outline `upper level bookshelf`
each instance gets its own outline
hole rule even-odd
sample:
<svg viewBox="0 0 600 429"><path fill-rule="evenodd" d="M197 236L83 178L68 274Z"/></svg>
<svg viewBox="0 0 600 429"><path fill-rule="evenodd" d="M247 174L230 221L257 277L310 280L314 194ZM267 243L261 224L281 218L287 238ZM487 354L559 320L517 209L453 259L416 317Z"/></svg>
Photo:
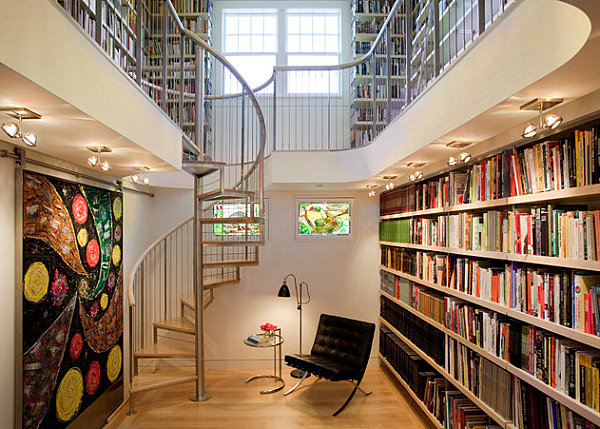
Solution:
<svg viewBox="0 0 600 429"><path fill-rule="evenodd" d="M405 16L402 9L392 20L390 30L389 39L380 45L375 54L375 66L372 61L357 65L353 70L352 83L353 98L354 102L352 108L352 138L354 145L361 146L372 140L374 124L378 129L385 127L388 104L388 99L391 104L400 106L404 98L405 86L406 41L405 36ZM354 0L352 12L352 26L354 59L359 58L368 53L394 4L394 0Z"/></svg>
<svg viewBox="0 0 600 429"><path fill-rule="evenodd" d="M381 194L380 227L382 298L393 303L446 335L443 365L438 362L440 374L451 382L461 384L475 395L472 402L504 428L568 427L564 416L587 421L586 425L600 425L600 198L600 120L593 121L536 141L526 141L453 169L448 169L421 181ZM484 395L461 368L463 364L472 365L482 375L486 370L480 364L484 359L510 375L513 388L509 395L514 406L509 415L497 411L502 405ZM527 421L522 387L526 384L544 404L549 420L539 427ZM429 354L417 344L411 344L418 354ZM390 328L390 321L384 317L382 323Z"/></svg>

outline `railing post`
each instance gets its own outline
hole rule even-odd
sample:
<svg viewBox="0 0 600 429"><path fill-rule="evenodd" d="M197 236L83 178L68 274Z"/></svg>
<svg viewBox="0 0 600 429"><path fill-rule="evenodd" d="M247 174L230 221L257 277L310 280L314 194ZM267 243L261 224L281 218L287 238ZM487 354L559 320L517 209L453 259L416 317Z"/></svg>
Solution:
<svg viewBox="0 0 600 429"><path fill-rule="evenodd" d="M411 63L412 49L411 51L413 29L412 18L412 8L411 1L405 1L406 28L405 43L405 64L406 68L405 70L406 100L405 105L408 105L412 99L411 76Z"/></svg>
<svg viewBox="0 0 600 429"><path fill-rule="evenodd" d="M241 151L240 174L240 182L242 185L242 189L245 190L245 186L248 185L243 183L244 179L244 175L245 141L245 96L246 92L245 88L242 88L241 113L241 145L240 149Z"/></svg>
<svg viewBox="0 0 600 429"><path fill-rule="evenodd" d="M96 10L95 33L95 39L96 43L100 46L102 46L102 21L103 23L102 14L102 4L103 0L95 0L96 6Z"/></svg>
<svg viewBox="0 0 600 429"><path fill-rule="evenodd" d="M136 34L137 38L136 61L136 80L137 84L141 87L142 83L142 69L143 53L144 39L143 22L144 24L143 16L144 10L143 6L142 1L137 1L136 6ZM99 20L97 20L97 27ZM100 27L102 25L100 21Z"/></svg>
<svg viewBox="0 0 600 429"><path fill-rule="evenodd" d="M179 122L178 120L179 125L182 130L184 129L184 101L185 79L184 80L185 72L185 51L184 47L185 39L183 32L182 31L180 38L180 82L179 105Z"/></svg>
<svg viewBox="0 0 600 429"><path fill-rule="evenodd" d="M273 140L272 145L272 151L276 151L276 114L277 94L276 90L277 86L277 72L275 72L273 82L273 117L272 130L273 128L272 136Z"/></svg>
<svg viewBox="0 0 600 429"><path fill-rule="evenodd" d="M434 47L434 77L437 77L439 74L441 69L440 60L440 54L439 50L440 46L440 33L439 10L439 0L433 0L434 16L434 41L433 39Z"/></svg>
<svg viewBox="0 0 600 429"><path fill-rule="evenodd" d="M162 31L163 41L163 50L162 54L163 66L163 74L162 79L163 79L161 99L161 106L163 110L168 113L167 99L168 99L167 93L168 83L167 74L168 76L168 57L167 53L168 43L168 8L166 4L163 4L163 27Z"/></svg>
<svg viewBox="0 0 600 429"><path fill-rule="evenodd" d="M196 402L203 402L211 398L211 394L205 392L204 365L203 332L203 262L202 237L202 225L200 224L201 212L201 203L198 198L200 191L200 178L194 176L194 204L193 255L194 259L193 266L193 278L195 301L195 337L196 367L196 392L190 396L190 400Z"/></svg>
<svg viewBox="0 0 600 429"><path fill-rule="evenodd" d="M377 110L376 112L377 104L376 77L376 55L377 49L375 49L372 56L371 82L372 110L372 128L371 143L375 139L377 131L376 127L377 119Z"/></svg>
<svg viewBox="0 0 600 429"><path fill-rule="evenodd" d="M484 32L485 28L485 0L478 0L478 35L480 35Z"/></svg>
<svg viewBox="0 0 600 429"><path fill-rule="evenodd" d="M203 155L206 154L206 150L204 142L204 96L205 92L204 83L205 85L204 76L204 55L203 48L196 44L195 49L195 122L194 126L196 146L201 150Z"/></svg>
<svg viewBox="0 0 600 429"><path fill-rule="evenodd" d="M391 111L390 113L391 105L391 82L390 78L391 74L390 72L391 64L391 42L390 25L386 29L386 92L387 96L386 105L386 113L385 122L387 127L391 121ZM393 25L393 19L389 22Z"/></svg>

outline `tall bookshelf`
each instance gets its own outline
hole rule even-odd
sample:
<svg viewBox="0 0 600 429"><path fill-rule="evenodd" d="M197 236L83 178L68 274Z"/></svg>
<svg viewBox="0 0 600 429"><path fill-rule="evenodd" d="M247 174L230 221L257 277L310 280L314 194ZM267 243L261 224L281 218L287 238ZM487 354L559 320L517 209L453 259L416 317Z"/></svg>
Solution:
<svg viewBox="0 0 600 429"><path fill-rule="evenodd" d="M58 2L80 25L107 53L114 61L127 71L133 70L136 63L136 46L137 38L136 34L137 16L134 0L58 0Z"/></svg>
<svg viewBox="0 0 600 429"><path fill-rule="evenodd" d="M363 146L372 140L374 121L377 127L383 128L386 124L387 104L388 99L387 88L388 68L390 81L389 87L391 104L390 108L395 105L399 109L404 97L405 85L405 24L404 14L400 13L393 19L389 46L383 44L376 54L375 88L373 89L373 67L371 61L357 65L353 71L352 82L353 99L352 112L352 134L353 146ZM354 58L360 58L369 51L384 23L394 3L394 0L354 0L352 14L353 48ZM385 48L390 49L390 59L388 65ZM376 95L375 112L373 110L373 90Z"/></svg>
<svg viewBox="0 0 600 429"><path fill-rule="evenodd" d="M381 327L399 338L453 388L461 392L501 428L556 428L600 426L600 169L600 120L537 141L524 143L486 156L454 170L382 194L380 207L381 285ZM425 331L433 339L438 332L443 338L434 349L417 338L412 330ZM382 362L389 367L389 359L382 354ZM435 425L442 423L429 411Z"/></svg>

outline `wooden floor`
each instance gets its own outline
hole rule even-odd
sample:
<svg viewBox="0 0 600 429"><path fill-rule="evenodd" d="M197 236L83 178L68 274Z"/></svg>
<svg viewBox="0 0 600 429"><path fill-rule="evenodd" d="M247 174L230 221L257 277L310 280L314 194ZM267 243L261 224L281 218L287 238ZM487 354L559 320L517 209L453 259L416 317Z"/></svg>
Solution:
<svg viewBox="0 0 600 429"><path fill-rule="evenodd" d="M135 428L306 428L409 428L422 429L426 428L405 397L382 369L375 366L368 368L361 386L368 391L374 391L367 397L358 392L345 410L335 418L330 415L345 401L353 386L346 382L329 382L311 377L304 382L305 386L285 398L281 391L271 394L260 394L259 391L273 386L273 382L265 379L244 384L245 378L265 371L235 370L206 370L206 390L212 394L212 399L203 403L194 403L188 399L194 388L194 384L190 383L137 395L136 402L137 415L114 419L120 424L112 426L124 429ZM290 376L289 371L284 369L285 391L296 383Z"/></svg>

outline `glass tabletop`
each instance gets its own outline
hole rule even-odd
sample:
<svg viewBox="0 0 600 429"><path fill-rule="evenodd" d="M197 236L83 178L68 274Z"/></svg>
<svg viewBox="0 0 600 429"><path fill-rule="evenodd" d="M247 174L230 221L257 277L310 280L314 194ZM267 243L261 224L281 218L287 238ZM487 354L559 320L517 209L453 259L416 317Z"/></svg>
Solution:
<svg viewBox="0 0 600 429"><path fill-rule="evenodd" d="M283 337L280 335L267 336L263 334L256 334L244 339L244 343L249 346L262 348L265 347L274 347L279 345L283 343L284 341Z"/></svg>

